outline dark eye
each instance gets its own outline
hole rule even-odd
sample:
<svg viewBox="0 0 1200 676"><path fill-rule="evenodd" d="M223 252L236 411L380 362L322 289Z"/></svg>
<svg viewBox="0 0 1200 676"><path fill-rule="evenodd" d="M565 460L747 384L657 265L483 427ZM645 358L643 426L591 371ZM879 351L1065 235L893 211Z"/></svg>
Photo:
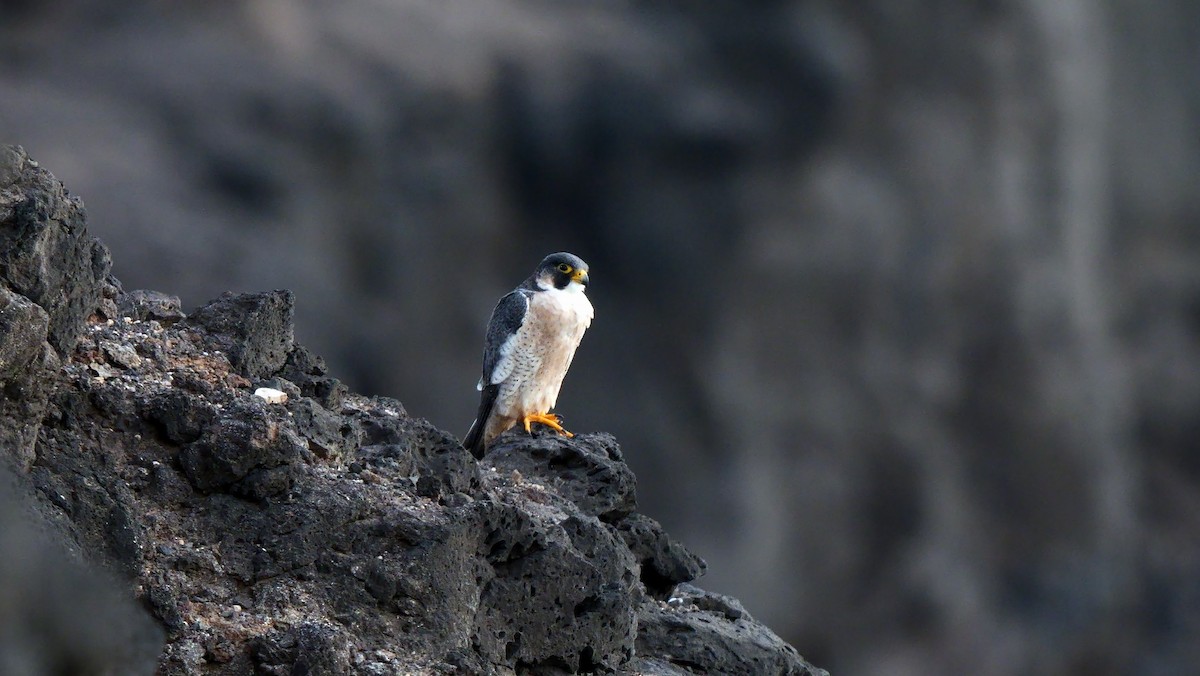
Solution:
<svg viewBox="0 0 1200 676"><path fill-rule="evenodd" d="M572 271L572 267L565 263L561 263L557 265L557 270L563 273L569 273Z"/></svg>

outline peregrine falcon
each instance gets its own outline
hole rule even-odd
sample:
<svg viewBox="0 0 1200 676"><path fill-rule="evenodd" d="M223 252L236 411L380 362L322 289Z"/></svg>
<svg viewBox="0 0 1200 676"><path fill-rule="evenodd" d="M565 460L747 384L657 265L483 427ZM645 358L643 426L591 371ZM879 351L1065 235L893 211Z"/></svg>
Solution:
<svg viewBox="0 0 1200 676"><path fill-rule="evenodd" d="M499 301L492 314L486 334L482 376L476 388L482 393L477 416L462 445L477 458L482 458L486 447L504 431L520 422L529 433L531 423L542 423L569 437L573 435L562 428L560 418L548 412L555 405L562 382L584 333L593 319L593 308L583 291L589 282L588 265L574 254L559 252L544 258L532 275Z"/></svg>

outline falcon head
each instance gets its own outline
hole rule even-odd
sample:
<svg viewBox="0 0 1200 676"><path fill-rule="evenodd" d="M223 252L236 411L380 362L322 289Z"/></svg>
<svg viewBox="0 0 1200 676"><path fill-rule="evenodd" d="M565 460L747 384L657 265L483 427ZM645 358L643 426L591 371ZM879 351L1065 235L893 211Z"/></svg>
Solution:
<svg viewBox="0 0 1200 676"><path fill-rule="evenodd" d="M588 267L587 263L575 255L564 252L559 252L548 256L541 262L535 272L534 277L539 288L546 290L553 288L563 290L571 290L581 292L589 284Z"/></svg>

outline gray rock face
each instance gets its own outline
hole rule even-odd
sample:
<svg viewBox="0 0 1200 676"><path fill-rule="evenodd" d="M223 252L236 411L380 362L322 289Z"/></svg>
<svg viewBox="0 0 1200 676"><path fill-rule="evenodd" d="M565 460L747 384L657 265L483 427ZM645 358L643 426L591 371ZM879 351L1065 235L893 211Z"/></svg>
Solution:
<svg viewBox="0 0 1200 676"><path fill-rule="evenodd" d="M483 460L485 465L499 469L518 472L523 476L551 487L590 515L611 522L629 514L636 508L636 480L623 458L615 438L605 434L584 436L568 441L543 429L536 430L534 438L515 428L496 440Z"/></svg>
<svg viewBox="0 0 1200 676"><path fill-rule="evenodd" d="M100 307L110 266L107 249L87 234L83 209L78 199L69 196L61 185L17 146L0 146L0 389L0 445L24 468L32 461L38 420L44 408L50 381L48 374L57 366L58 356L71 350L88 317Z"/></svg>
<svg viewBox="0 0 1200 676"><path fill-rule="evenodd" d="M46 341L49 317L43 309L24 296L0 286L0 387L3 395L0 399L0 444L21 467L27 468L33 457L38 422L43 412L48 394L49 375L57 364L55 353Z"/></svg>
<svg viewBox="0 0 1200 676"><path fill-rule="evenodd" d="M242 294L225 293L219 298L197 309L186 321L194 326L201 327L214 338L229 360L244 375L254 378L266 378L280 371L294 346L294 331L293 326L294 300L291 292L284 290L264 293Z"/></svg>
<svg viewBox="0 0 1200 676"><path fill-rule="evenodd" d="M13 327L0 341L8 382L45 382L39 390L7 390L5 414L35 436L35 456L5 446L3 455L29 467L17 481L36 490L30 509L52 524L69 548L118 575L122 581L101 592L123 599L110 613L135 619L77 618L83 628L36 637L0 635L17 647L3 656L34 654L60 643L67 671L95 635L131 648L104 658L118 673L205 674L581 673L679 673L818 673L732 601L691 588L673 591L702 572L703 563L636 510L633 478L613 437L601 434L573 438L510 434L480 466L453 436L411 416L394 400L349 393L328 375L321 360L293 343L290 293L225 295L181 322L164 295L146 291L128 299L105 277L113 296L65 288L61 294L129 311L59 335L58 344L72 346L59 361L42 358L53 314L2 284L0 319ZM291 394L284 404L269 404L252 394L258 380L268 380ZM17 554L5 546L0 532L0 577ZM127 608L131 597L142 603L159 627ZM30 265L21 251L0 251L18 266ZM679 593L689 601L669 606L659 599ZM40 213L57 214L63 207L49 202ZM93 285L98 276L73 278Z"/></svg>
<svg viewBox="0 0 1200 676"><path fill-rule="evenodd" d="M633 657L637 592L633 557L598 519L581 514L576 507L542 487L516 485L515 495L535 497L536 507L529 510L504 499L481 505L484 536L480 552L491 567L481 586L475 638L480 653L491 663L512 665L518 670L562 669L570 673L621 668Z"/></svg>
<svg viewBox="0 0 1200 676"><path fill-rule="evenodd" d="M137 320L155 320L165 324L183 319L185 316L181 309L181 300L177 297L150 290L132 290L121 294L118 310L121 317L127 317Z"/></svg>
<svg viewBox="0 0 1200 676"><path fill-rule="evenodd" d="M307 453L307 444L283 423L288 412L280 407L271 406L256 397L233 402L205 429L198 440L181 449L178 461L190 483L200 491L222 490L257 499L278 494L290 488L293 477L290 467Z"/></svg>
<svg viewBox="0 0 1200 676"><path fill-rule="evenodd" d="M5 289L0 289L0 379L7 381L27 371L31 363L41 352L47 337L48 325L48 316L42 308L24 296Z"/></svg>
<svg viewBox="0 0 1200 676"><path fill-rule="evenodd" d="M663 601L673 591L678 583L689 582L703 575L707 567L705 561L671 538L662 528L658 522L644 515L635 513L628 516L616 524L617 531L640 563L641 580L648 594Z"/></svg>
<svg viewBox="0 0 1200 676"><path fill-rule="evenodd" d="M642 605L639 611L638 653L649 656L665 656L667 662L701 674L769 674L783 676L816 676L827 673L803 663L793 648L785 643L768 628L756 622L734 598L710 593L682 583L667 603Z"/></svg>
<svg viewBox="0 0 1200 676"><path fill-rule="evenodd" d="M11 291L23 295L41 307L49 317L48 341L61 356L71 350L87 319L100 305L103 284L107 278L111 264L107 249L87 233L83 208L79 199L67 195L62 185L36 163L18 146L0 147L0 282Z"/></svg>

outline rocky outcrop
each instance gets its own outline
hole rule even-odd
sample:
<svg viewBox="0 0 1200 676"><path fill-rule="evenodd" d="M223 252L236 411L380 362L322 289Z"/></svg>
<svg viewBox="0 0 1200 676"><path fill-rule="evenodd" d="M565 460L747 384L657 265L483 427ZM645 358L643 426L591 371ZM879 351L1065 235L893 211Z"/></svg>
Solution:
<svg viewBox="0 0 1200 676"><path fill-rule="evenodd" d="M106 249L86 233L81 205L19 149L5 149L0 214L0 376L4 385L4 456L17 466L16 493L32 489L23 506L0 513L5 523L30 520L65 549L122 580L108 587L70 566L12 566L27 548L10 546L15 531L0 532L0 573L22 588L58 591L26 602L30 610L75 622L37 637L0 635L5 654L90 655L96 640L130 648L107 652L99 664L115 673L147 673L157 653L160 674L630 673L821 674L733 600L686 585L704 571L704 563L637 510L635 481L614 438L603 434L562 437L510 433L478 464L453 436L407 414L399 401L350 393L292 336L293 297L286 291L224 296L184 318L176 299L154 292L124 292L110 275ZM275 405L253 394L263 384L285 391L288 401ZM94 596L116 598L103 613L74 613Z"/></svg>
<svg viewBox="0 0 1200 676"><path fill-rule="evenodd" d="M77 199L70 198L56 180L16 148L0 148L0 249L0 386L5 394L0 405L0 447L5 447L21 466L27 466L32 458L37 420L47 401L49 376L57 367L57 356L71 351L89 315L102 305L102 297L111 295L111 285L106 283L110 265L107 249L85 233L83 207Z"/></svg>

